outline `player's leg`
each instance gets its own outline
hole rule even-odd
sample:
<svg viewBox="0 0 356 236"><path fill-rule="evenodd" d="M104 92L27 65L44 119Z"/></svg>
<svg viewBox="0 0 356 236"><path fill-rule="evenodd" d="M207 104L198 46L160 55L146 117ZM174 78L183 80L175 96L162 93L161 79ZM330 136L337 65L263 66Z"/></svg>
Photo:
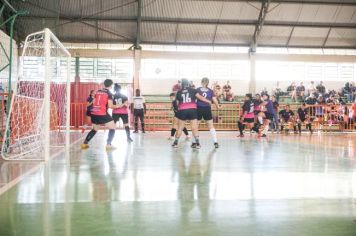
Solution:
<svg viewBox="0 0 356 236"><path fill-rule="evenodd" d="M175 134L175 140L172 145L175 149L176 148L178 147L178 143L182 132L185 125L185 120L178 119L178 125L177 130Z"/></svg>
<svg viewBox="0 0 356 236"><path fill-rule="evenodd" d="M106 149L109 150L114 149L113 145L112 147L112 142L114 138L115 134L116 125L113 120L112 120L105 123L105 127L109 129L109 131L108 136Z"/></svg>
<svg viewBox="0 0 356 236"><path fill-rule="evenodd" d="M129 142L132 142L133 141L130 136L130 130L128 118L128 114L123 114L122 113L121 118L123 122L127 138L128 143Z"/></svg>
<svg viewBox="0 0 356 236"><path fill-rule="evenodd" d="M243 132L245 128L245 124L240 120L239 122L238 120L238 127L240 134L238 137L244 137L244 133Z"/></svg>
<svg viewBox="0 0 356 236"><path fill-rule="evenodd" d="M193 142L191 147L194 148L200 149L198 148L202 147L200 145L199 136L198 123L197 119L193 119L192 121L191 119L191 124L192 132L194 139L195 142Z"/></svg>
<svg viewBox="0 0 356 236"><path fill-rule="evenodd" d="M174 139L174 137L176 133L178 127L178 123L179 121L177 117L175 115L172 120L172 122L171 135L169 139Z"/></svg>
<svg viewBox="0 0 356 236"><path fill-rule="evenodd" d="M95 124L93 124L92 130L88 133L82 145L81 146L82 149L90 148L89 147L88 143L90 142L90 141L96 134L99 129L99 125Z"/></svg>

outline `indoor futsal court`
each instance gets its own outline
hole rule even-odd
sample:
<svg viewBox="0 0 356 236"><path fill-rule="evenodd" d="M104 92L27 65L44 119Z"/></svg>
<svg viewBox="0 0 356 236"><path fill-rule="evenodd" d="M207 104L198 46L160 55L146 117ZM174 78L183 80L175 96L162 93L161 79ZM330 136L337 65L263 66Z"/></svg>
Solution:
<svg viewBox="0 0 356 236"><path fill-rule="evenodd" d="M352 0L40 0L0 0L0 236L238 236L303 236L356 236L356 1Z"/></svg>

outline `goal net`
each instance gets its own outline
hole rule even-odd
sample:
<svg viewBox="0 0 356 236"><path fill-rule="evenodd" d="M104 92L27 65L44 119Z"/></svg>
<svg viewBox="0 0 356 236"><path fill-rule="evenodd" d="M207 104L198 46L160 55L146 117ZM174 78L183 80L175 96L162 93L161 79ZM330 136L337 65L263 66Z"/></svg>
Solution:
<svg viewBox="0 0 356 236"><path fill-rule="evenodd" d="M65 145L69 145L70 80L70 54L52 32L48 28L42 31L28 35L25 41L20 62L20 75L12 94L11 100L11 104L4 134L1 152L2 157L7 160L47 160L52 153L60 151Z"/></svg>

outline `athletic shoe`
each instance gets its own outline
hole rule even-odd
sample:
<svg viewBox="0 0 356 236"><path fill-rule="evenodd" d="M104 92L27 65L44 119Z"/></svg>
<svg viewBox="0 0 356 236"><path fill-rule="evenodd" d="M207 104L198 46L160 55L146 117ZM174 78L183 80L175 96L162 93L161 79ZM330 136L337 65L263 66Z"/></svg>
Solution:
<svg viewBox="0 0 356 236"><path fill-rule="evenodd" d="M178 148L178 141L174 141L172 145L173 148Z"/></svg>
<svg viewBox="0 0 356 236"><path fill-rule="evenodd" d="M145 130L142 130L142 133L146 133Z"/></svg>
<svg viewBox="0 0 356 236"><path fill-rule="evenodd" d="M127 138L127 142L130 143L134 141L130 138Z"/></svg>
<svg viewBox="0 0 356 236"><path fill-rule="evenodd" d="M201 148L201 147L200 143L196 143L196 147L194 148L199 149Z"/></svg>
<svg viewBox="0 0 356 236"><path fill-rule="evenodd" d="M219 148L219 144L217 142L215 143L214 144L215 148Z"/></svg>
<svg viewBox="0 0 356 236"><path fill-rule="evenodd" d="M244 137L243 133L241 136L241 134L236 137L243 138Z"/></svg>
<svg viewBox="0 0 356 236"><path fill-rule="evenodd" d="M136 130L132 133L138 133L138 131Z"/></svg>
<svg viewBox="0 0 356 236"><path fill-rule="evenodd" d="M268 135L264 134L260 137L268 137L266 136Z"/></svg>
<svg viewBox="0 0 356 236"><path fill-rule="evenodd" d="M81 144L81 149L88 149L89 147L89 145L87 144L83 144L85 143Z"/></svg>
<svg viewBox="0 0 356 236"><path fill-rule="evenodd" d="M115 149L117 148L114 146L110 145L106 145L106 151L116 150Z"/></svg>
<svg viewBox="0 0 356 236"><path fill-rule="evenodd" d="M196 143L192 143L191 146L191 148L196 148L197 146L197 144Z"/></svg>

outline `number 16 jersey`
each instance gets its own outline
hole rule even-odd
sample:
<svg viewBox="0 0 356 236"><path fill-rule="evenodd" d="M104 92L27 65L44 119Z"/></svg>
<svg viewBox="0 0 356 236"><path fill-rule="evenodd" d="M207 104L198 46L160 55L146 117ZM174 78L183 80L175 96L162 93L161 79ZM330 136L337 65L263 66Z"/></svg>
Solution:
<svg viewBox="0 0 356 236"><path fill-rule="evenodd" d="M190 88L186 88L179 90L176 95L176 99L178 102L178 110L197 109L196 96L197 92L198 93L196 89Z"/></svg>

